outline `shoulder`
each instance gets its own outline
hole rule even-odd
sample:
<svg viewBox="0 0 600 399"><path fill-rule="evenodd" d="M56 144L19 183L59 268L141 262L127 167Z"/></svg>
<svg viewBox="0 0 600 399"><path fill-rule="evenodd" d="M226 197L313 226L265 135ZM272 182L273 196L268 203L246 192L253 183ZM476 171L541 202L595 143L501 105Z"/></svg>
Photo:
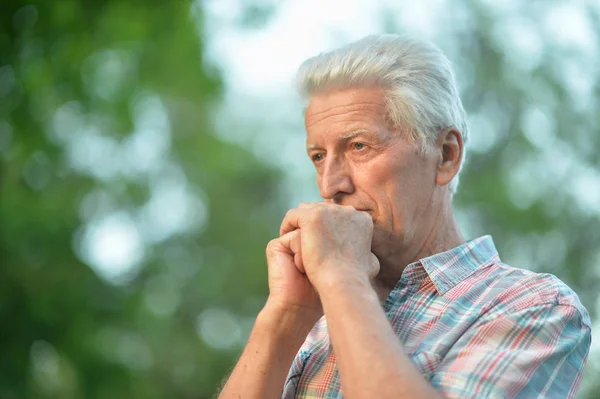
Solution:
<svg viewBox="0 0 600 399"><path fill-rule="evenodd" d="M452 291L468 288L468 294L481 303L490 311L517 312L535 307L559 308L565 313L580 319L583 324L591 325L588 312L582 304L577 294L566 284L554 275L546 273L539 273L515 267L500 262L488 265L477 270L455 287Z"/></svg>

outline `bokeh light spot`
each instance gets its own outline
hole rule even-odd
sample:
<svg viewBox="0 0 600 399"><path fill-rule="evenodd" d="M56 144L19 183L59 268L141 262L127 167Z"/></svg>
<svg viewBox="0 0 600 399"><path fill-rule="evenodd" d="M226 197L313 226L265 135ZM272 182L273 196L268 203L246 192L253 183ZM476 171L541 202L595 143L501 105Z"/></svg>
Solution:
<svg viewBox="0 0 600 399"><path fill-rule="evenodd" d="M242 329L239 321L236 316L232 314L229 310L220 308L210 308L203 311L197 319L196 328L198 335L210 346L217 349L228 349L236 347L241 343Z"/></svg>
<svg viewBox="0 0 600 399"><path fill-rule="evenodd" d="M130 217L125 212L117 212L89 222L80 234L76 235L75 249L80 258L94 270L99 276L112 283L121 284L128 282L136 273L144 256L145 247L137 227Z"/></svg>

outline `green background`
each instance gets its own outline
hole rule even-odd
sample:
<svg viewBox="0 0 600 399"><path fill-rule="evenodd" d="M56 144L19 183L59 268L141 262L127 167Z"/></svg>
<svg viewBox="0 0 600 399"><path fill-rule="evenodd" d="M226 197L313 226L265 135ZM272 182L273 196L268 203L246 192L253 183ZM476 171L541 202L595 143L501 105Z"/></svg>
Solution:
<svg viewBox="0 0 600 399"><path fill-rule="evenodd" d="M273 148L261 151L226 129L239 129L301 144L301 131L297 125L302 108L284 104L296 129L288 138L269 120L273 112L252 101L241 103L245 113L255 114L262 123L245 123L238 109L225 107L228 73L208 50L215 23L202 1L3 1L0 10L0 398L210 398L235 361L267 293L264 247L277 233L281 218L295 200L316 200L289 195L295 184L287 166L272 161ZM441 27L458 55L453 57L465 106L471 118L471 138L477 145L469 154L455 203L461 225L468 238L491 233L504 260L517 266L555 274L577 291L595 321L600 273L600 161L598 55L600 24L598 9L584 2L578 3L594 28L588 52L544 43L533 66L505 40L512 31L499 25L499 15L487 2L455 1L469 17ZM238 13L228 22L245 32L260 32L276 16L280 3L264 1L237 5ZM579 397L600 398L598 349L593 348ZM519 2L513 18L535 25L537 16L560 2ZM402 32L404 27L381 4L381 31ZM546 31L540 35L545 40L553 34ZM278 62L275 54L264 62Z"/></svg>

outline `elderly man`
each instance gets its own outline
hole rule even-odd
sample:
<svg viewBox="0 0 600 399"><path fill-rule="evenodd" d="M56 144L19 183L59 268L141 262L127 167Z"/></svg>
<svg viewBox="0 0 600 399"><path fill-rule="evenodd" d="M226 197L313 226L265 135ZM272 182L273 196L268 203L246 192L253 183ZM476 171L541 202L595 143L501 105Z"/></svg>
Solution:
<svg viewBox="0 0 600 399"><path fill-rule="evenodd" d="M300 67L299 82L309 101L305 116L308 154L316 169L318 184L324 203L305 203L287 213L281 225L280 237L269 242L267 250L270 295L257 320L243 354L222 391L220 398L500 398L574 397L590 345L590 317L574 292L556 277L515 268L501 262L490 235L465 241L453 217L452 202L465 152L468 130L449 61L437 48L426 42L391 35L371 36L334 51L309 59Z"/></svg>

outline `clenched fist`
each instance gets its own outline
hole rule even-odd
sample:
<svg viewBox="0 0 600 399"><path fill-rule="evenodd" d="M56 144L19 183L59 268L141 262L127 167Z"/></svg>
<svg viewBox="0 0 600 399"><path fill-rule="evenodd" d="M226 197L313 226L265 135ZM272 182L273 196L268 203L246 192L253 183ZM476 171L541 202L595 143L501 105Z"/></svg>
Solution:
<svg viewBox="0 0 600 399"><path fill-rule="evenodd" d="M298 208L288 211L281 225L280 233L282 238L294 233L299 235L290 241L289 249L295 256L295 264L298 270L305 273L308 279L317 292L322 288L326 288L328 284L357 279L367 283L379 273L379 261L371 251L371 246L373 230L373 221L369 214L365 212L358 211L351 206L346 206L324 203L303 203Z"/></svg>
<svg viewBox="0 0 600 399"><path fill-rule="evenodd" d="M267 307L278 312L292 312L301 313L307 316L309 324L313 324L323 315L318 295L303 270L300 255L300 230L295 230L270 241L266 249L266 253L268 266L269 296L267 303Z"/></svg>

